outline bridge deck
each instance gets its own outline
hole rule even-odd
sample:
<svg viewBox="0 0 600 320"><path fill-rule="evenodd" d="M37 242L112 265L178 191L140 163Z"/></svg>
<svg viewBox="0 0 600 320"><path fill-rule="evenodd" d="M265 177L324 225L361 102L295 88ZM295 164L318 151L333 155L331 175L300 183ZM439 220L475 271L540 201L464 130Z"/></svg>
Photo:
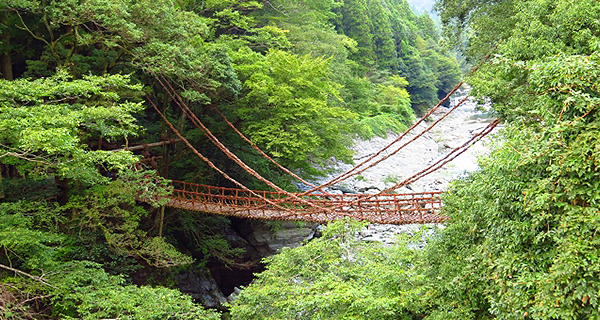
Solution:
<svg viewBox="0 0 600 320"><path fill-rule="evenodd" d="M399 194L380 194L376 195L366 194L332 194L318 193L306 195L294 194L299 198L324 209L316 208L291 197L283 193L266 191L253 191L261 197L242 189L218 187L174 181L174 191L166 206L189 210L239 217L272 220L294 220L314 222L327 222L345 217L377 223L396 224L423 223L439 223L449 219L438 214L441 206L440 192L430 192Z"/></svg>

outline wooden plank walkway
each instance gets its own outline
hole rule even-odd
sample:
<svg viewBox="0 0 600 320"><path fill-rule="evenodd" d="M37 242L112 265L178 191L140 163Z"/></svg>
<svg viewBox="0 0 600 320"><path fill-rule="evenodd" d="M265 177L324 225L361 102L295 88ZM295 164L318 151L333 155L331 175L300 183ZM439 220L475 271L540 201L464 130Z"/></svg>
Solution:
<svg viewBox="0 0 600 320"><path fill-rule="evenodd" d="M184 182L180 181L173 181L174 190L166 206L189 210L237 217L270 220L292 220L322 223L346 217L383 224L440 223L449 219L438 214L441 207L441 192L431 192L396 194L379 194L375 195L367 194L327 194L323 193L304 195L299 193L295 194L298 198L309 202L315 206L310 206L290 197L284 193L265 191L252 191L256 194L243 189L218 187Z"/></svg>

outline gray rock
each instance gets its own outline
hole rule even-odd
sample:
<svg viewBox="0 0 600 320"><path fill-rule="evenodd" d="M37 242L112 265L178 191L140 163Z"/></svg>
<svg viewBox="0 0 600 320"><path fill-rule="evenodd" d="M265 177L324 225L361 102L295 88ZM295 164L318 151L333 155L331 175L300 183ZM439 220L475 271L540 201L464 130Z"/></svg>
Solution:
<svg viewBox="0 0 600 320"><path fill-rule="evenodd" d="M409 187L404 186L403 187L396 189L396 192L400 194L410 193L414 192L408 188Z"/></svg>
<svg viewBox="0 0 600 320"><path fill-rule="evenodd" d="M265 257L278 253L281 248L286 247L294 248L300 246L303 242L313 238L318 224L314 223L301 223L289 221L280 221L268 224L266 222L258 220L252 220L248 229L245 235L247 241Z"/></svg>
<svg viewBox="0 0 600 320"><path fill-rule="evenodd" d="M358 188L359 193L370 193L374 192L377 193L381 191L377 186L371 185L368 185Z"/></svg>
<svg viewBox="0 0 600 320"><path fill-rule="evenodd" d="M362 193L369 194L376 194L380 193L380 190L377 188L370 188L372 189L368 189L362 192Z"/></svg>
<svg viewBox="0 0 600 320"><path fill-rule="evenodd" d="M234 287L234 291L226 298L227 300L227 302L232 303L237 299L242 290L238 287Z"/></svg>
<svg viewBox="0 0 600 320"><path fill-rule="evenodd" d="M418 182L415 182L408 185L407 184L407 188L411 190L413 192L424 192L424 189L422 185Z"/></svg>
<svg viewBox="0 0 600 320"><path fill-rule="evenodd" d="M374 184L375 187L380 190L385 190L386 188L386 186L384 182L382 181L379 182Z"/></svg>
<svg viewBox="0 0 600 320"><path fill-rule="evenodd" d="M345 186L335 185L330 187L330 190L338 190L343 192L344 193L354 194L357 193L355 189Z"/></svg>
<svg viewBox="0 0 600 320"><path fill-rule="evenodd" d="M374 184L369 181L361 180L356 180L354 183L354 188L358 190L359 192L363 192L361 191L364 190L372 188L377 188Z"/></svg>
<svg viewBox="0 0 600 320"><path fill-rule="evenodd" d="M177 278L180 291L190 295L196 300L200 302L204 307L211 308L217 307L227 302L227 298L222 293L213 277L208 273L199 273L192 271L186 271L179 274Z"/></svg>
<svg viewBox="0 0 600 320"><path fill-rule="evenodd" d="M369 242L383 242L384 239L379 236L369 236L371 237L362 238L362 241Z"/></svg>

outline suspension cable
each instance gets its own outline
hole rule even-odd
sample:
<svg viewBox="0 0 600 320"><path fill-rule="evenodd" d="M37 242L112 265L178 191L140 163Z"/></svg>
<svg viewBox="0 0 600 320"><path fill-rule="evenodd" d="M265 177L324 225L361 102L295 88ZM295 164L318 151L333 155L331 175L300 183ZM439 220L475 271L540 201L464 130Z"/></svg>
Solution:
<svg viewBox="0 0 600 320"><path fill-rule="evenodd" d="M249 139L240 131L236 128L234 124L230 122L224 114L215 106L211 104L210 107L212 109L225 121L227 125L231 128L245 141L254 149L258 152L264 157L283 171L296 179L302 183L309 186L309 187L316 188L316 186L302 178L298 175L294 173L280 164L261 149L253 142ZM197 83L192 80L192 85L195 89L200 91Z"/></svg>
<svg viewBox="0 0 600 320"><path fill-rule="evenodd" d="M302 183L314 188L316 188L316 186L305 180L288 169L284 167L267 154L249 139L233 125L217 107L211 105L211 108L216 111L227 124L231 128L245 141L249 144L264 157L274 164L283 171L288 174L295 178Z"/></svg>
<svg viewBox="0 0 600 320"><path fill-rule="evenodd" d="M291 215L298 214L292 210L279 205L272 201L262 196L256 192L250 189L230 176L218 167L211 161L196 149L175 127L158 108L154 102L147 96L147 99L161 117L170 128L194 153L211 167L219 173L228 180L232 182L239 187L262 200L278 209L282 210L285 212L291 212Z"/></svg>
<svg viewBox="0 0 600 320"><path fill-rule="evenodd" d="M430 110L427 115L417 122L403 134L389 144L360 164L343 174L318 187L319 191L323 187L328 186L334 183L350 178L351 176L359 174L363 172L396 154L405 147L429 131L441 121L460 106L468 97L468 96L464 98L446 113L424 130L392 152L382 157L376 161L361 169L353 173L356 169L374 158L402 139L411 130L419 124L434 111L438 108L440 104ZM304 193L312 192L314 190L310 190ZM462 83L462 82L456 87L458 88ZM442 100L441 102L446 100Z"/></svg>
<svg viewBox="0 0 600 320"><path fill-rule="evenodd" d="M403 186L418 180L429 174L438 170L446 164L465 152L468 148L476 143L492 131L500 122L497 118L484 129L473 136L466 142L460 146L455 148L441 159L437 161L423 170L399 183L389 188L383 190L376 194L368 195L360 200L367 200L373 197L383 195ZM359 202L356 200L344 205L354 205ZM341 204L340 206L336 206L336 208L342 207Z"/></svg>
<svg viewBox="0 0 600 320"><path fill-rule="evenodd" d="M460 155L469 149L469 148L491 132L500 122L498 119L496 119L493 121L481 131L476 134L467 141L460 146L454 149L449 153L425 169L397 184L380 192L383 193L388 193L396 189L411 183L415 182L420 179L429 174L439 169L447 163L453 160Z"/></svg>
<svg viewBox="0 0 600 320"><path fill-rule="evenodd" d="M199 128L209 139L216 146L230 159L232 160L247 172L253 176L279 192L283 193L289 197L302 203L317 209L324 210L329 212L331 210L319 206L281 188L262 176L247 165L218 140L218 139L196 116L187 106L181 97L176 92L170 84L162 75L164 82L160 80L158 76L154 76L157 80L186 115L191 119L195 126Z"/></svg>

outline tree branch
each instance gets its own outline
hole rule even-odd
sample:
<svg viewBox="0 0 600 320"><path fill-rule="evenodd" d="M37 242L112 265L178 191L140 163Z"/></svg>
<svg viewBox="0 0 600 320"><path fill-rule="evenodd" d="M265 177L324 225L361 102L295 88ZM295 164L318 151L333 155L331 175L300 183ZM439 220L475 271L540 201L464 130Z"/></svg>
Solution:
<svg viewBox="0 0 600 320"><path fill-rule="evenodd" d="M25 160L33 162L35 162L51 166L56 165L54 164L46 161L38 160L34 159L36 158L31 158L27 157L27 154L22 154L14 152L6 152L5 154L1 155L0 154L0 158L8 156L11 156Z"/></svg>
<svg viewBox="0 0 600 320"><path fill-rule="evenodd" d="M52 295L44 295L40 296L35 296L35 297L24 300L18 303L18 305L23 305L29 302L36 300L48 298L54 296Z"/></svg>
<svg viewBox="0 0 600 320"><path fill-rule="evenodd" d="M30 278L36 281L40 282L45 285L49 286L55 289L57 289L57 287L47 282L40 277L35 276L20 270L1 264L0 263L0 268L1 268L20 274Z"/></svg>
<svg viewBox="0 0 600 320"><path fill-rule="evenodd" d="M14 10L15 12L18 16L23 26L14 25L17 27L17 28L28 32L34 38L43 42L47 45L50 46L50 44L47 40L42 37L36 35L28 28L19 12L16 10Z"/></svg>

